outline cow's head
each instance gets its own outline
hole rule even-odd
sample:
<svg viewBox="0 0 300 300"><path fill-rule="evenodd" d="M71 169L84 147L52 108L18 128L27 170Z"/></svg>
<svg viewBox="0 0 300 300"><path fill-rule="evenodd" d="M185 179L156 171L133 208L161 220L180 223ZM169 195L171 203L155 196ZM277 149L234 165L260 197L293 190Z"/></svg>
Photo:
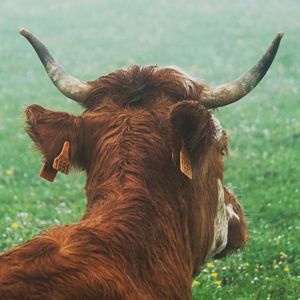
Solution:
<svg viewBox="0 0 300 300"><path fill-rule="evenodd" d="M118 184L130 183L128 189L134 189L135 184L159 194L169 193L178 203L170 205L178 209L178 217L184 223L182 230L189 238L194 274L198 272L199 266L209 257L222 257L232 251L243 247L247 238L247 230L243 211L234 196L223 184L224 156L227 152L227 136L219 121L213 116L211 110L235 102L251 91L263 77L272 63L279 45L282 34L277 35L266 53L252 69L235 81L212 88L197 82L181 71L175 68L163 68L156 66L142 67L134 66L126 70L117 71L94 81L84 82L69 75L54 59L43 44L29 32L23 29L21 33L26 37L35 49L52 81L64 95L80 103L86 110L81 116L74 116L67 113L50 111L37 105L29 106L26 111L28 132L43 154L47 165L51 166L54 159L59 153L65 140L70 143L70 158L71 164L87 171L87 188L88 207L92 207L95 199L104 198L111 192L105 183L116 178ZM190 169L186 172L180 168L180 162L191 166L192 179L188 178Z"/></svg>

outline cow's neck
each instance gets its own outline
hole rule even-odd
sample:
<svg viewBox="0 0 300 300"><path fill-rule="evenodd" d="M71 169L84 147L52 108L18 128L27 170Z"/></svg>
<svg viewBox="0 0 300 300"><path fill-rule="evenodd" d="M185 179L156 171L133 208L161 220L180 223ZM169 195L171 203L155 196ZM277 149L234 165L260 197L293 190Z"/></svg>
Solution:
<svg viewBox="0 0 300 300"><path fill-rule="evenodd" d="M217 189L217 180L214 187L208 178L214 178L215 174L199 174L190 185L186 183L187 178L180 176L172 159L172 151L162 137L160 127L150 133L148 128L156 129L159 123L155 119L152 124L143 126L139 116L125 116L121 121L115 116L114 121L123 124L121 130L115 132L113 138L109 135L101 137L99 148L95 149L95 154L91 153L93 164L89 169L86 187L88 204L85 219L97 219L99 227L104 226L127 237L128 232L135 232L136 237L131 242L137 245L141 242L143 247L151 247L158 249L163 257L169 251L171 257L180 253L179 263L188 266L190 274L197 271L197 267L205 258L212 244L213 222L215 207L210 207L218 195L216 190L214 195L207 189ZM192 199L195 191L202 199ZM162 241L175 241L172 245ZM133 231L129 228L139 228Z"/></svg>
<svg viewBox="0 0 300 300"><path fill-rule="evenodd" d="M139 272L149 272L150 276L157 268L161 269L162 264L164 265L163 272L177 276L180 283L189 286L192 274L192 256L190 247L189 234L185 203L178 198L177 189L172 182L172 176L166 178L160 174L154 173L155 178L145 177L141 180L138 176L127 175L121 180L119 174L113 174L103 182L93 183L87 181L87 193L90 203L83 221L88 223L90 219L93 226L98 226L99 230L104 229L106 235L105 239L110 249L122 249L128 264L140 268Z"/></svg>
<svg viewBox="0 0 300 300"><path fill-rule="evenodd" d="M142 246L152 245L159 248L161 252L179 253L183 254L177 263L184 264L190 269L185 271L191 275L199 272L198 267L204 260L211 246L213 229L213 215L208 215L206 211L200 209L199 205L204 205L205 199L200 200L186 201L191 195L191 189L185 190L181 182L174 178L175 171L173 169L168 176L153 172L153 178L149 177L143 177L143 180L131 175L120 180L119 174L113 174L103 182L93 183L88 181L87 186L87 194L89 198L88 210L85 218L98 218L108 226L113 225L117 231L121 234L118 224L119 223L125 235L132 228L138 228L138 231L134 230L136 236L141 242L146 241L147 245ZM176 243L169 249L163 249L166 245L160 241L173 240L176 235ZM196 206L188 207L192 203ZM203 186L208 185L204 181ZM190 237L194 237L193 241Z"/></svg>
<svg viewBox="0 0 300 300"><path fill-rule="evenodd" d="M98 177L94 174L102 174L101 170L96 170L92 172L91 178L88 177L86 186L88 215L92 217L102 214L109 202L111 206L109 209L111 211L120 206L128 207L128 210L131 206L136 207L137 212L142 211L148 214L152 212L159 214L159 217L164 216L166 223L168 219L173 219L178 212L178 206L180 201L179 197L180 193L174 186L172 175L168 176L164 175L157 171L159 168L154 168L145 175L143 171L139 173L125 172L116 166L117 171L108 175L103 181L102 177ZM146 166L140 166L141 171L148 167ZM123 214L126 215L126 208Z"/></svg>

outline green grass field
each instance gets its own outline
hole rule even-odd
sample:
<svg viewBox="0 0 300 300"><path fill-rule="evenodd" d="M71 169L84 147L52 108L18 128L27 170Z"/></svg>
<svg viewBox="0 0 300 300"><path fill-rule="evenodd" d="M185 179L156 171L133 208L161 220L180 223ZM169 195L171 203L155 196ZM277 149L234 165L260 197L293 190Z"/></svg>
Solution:
<svg viewBox="0 0 300 300"><path fill-rule="evenodd" d="M55 182L51 184L39 178L42 160L24 131L24 119L22 112L27 105L37 103L50 109L78 113L82 111L76 104L66 99L52 86L35 54L25 39L18 35L18 29L23 25L42 38L54 54L73 75L85 80L93 79L108 72L134 64L177 65L192 75L211 85L225 82L234 79L255 63L265 51L277 31L284 31L285 35L274 63L266 77L256 89L242 101L216 112L230 138L230 153L226 161L225 182L235 192L248 215L250 238L246 249L223 260L208 263L193 284L193 299L300 299L300 101L299 97L300 75L300 2L295 0L279 1L275 0L263 1L246 0L234 1L135 0L131 1L112 0L88 1L69 0L63 1L30 1L2 0L0 6L0 79L0 250L19 244L53 224L74 222L79 219L85 209L84 174L59 175Z"/></svg>

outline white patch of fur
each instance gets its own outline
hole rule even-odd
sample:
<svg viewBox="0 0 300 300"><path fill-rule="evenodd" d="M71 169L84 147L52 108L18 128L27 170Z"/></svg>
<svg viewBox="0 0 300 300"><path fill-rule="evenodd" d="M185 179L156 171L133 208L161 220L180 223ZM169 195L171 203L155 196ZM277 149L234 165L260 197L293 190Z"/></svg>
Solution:
<svg viewBox="0 0 300 300"><path fill-rule="evenodd" d="M166 68L174 69L175 70L179 73L178 76L181 76L185 90L187 90L186 91L188 95L191 91L194 92L195 86L194 87L194 82L196 82L196 79L190 76L184 71L178 67L173 65L171 66L166 66Z"/></svg>
<svg viewBox="0 0 300 300"><path fill-rule="evenodd" d="M220 141L221 140L223 136L223 132L224 130L221 125L218 119L213 115L212 114L212 119L215 127L216 129L215 136L214 136L217 141Z"/></svg>
<svg viewBox="0 0 300 300"><path fill-rule="evenodd" d="M229 219L233 218L234 216L239 222L240 220L240 218L239 217L233 209L232 204L228 204L227 206L226 204L226 209Z"/></svg>
<svg viewBox="0 0 300 300"><path fill-rule="evenodd" d="M213 242L209 256L212 257L219 253L225 248L227 244L228 226L228 214L226 209L224 193L224 190L222 182L219 178L218 180L218 202L217 211L214 222L214 237Z"/></svg>

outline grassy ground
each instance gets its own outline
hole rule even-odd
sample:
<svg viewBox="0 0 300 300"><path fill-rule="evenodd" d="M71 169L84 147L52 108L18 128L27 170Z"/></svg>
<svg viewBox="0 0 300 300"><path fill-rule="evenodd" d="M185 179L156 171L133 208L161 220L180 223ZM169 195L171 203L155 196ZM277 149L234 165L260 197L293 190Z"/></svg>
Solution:
<svg viewBox="0 0 300 300"><path fill-rule="evenodd" d="M156 0L152 1L90 0L83 5L79 0L53 1L15 1L3 0L0 5L0 34L1 38L0 97L0 251L26 240L52 224L72 222L78 219L84 210L85 198L83 189L84 179L83 174L59 175L55 183L50 184L40 179L38 175L42 162L24 131L23 108L30 104L37 103L51 109L80 113L80 108L59 94L49 81L31 48L17 33L18 27L25 26L41 37L60 60L74 75L83 79L93 79L104 73L132 64L178 65L192 75L210 84L223 83L240 75L261 56L277 31L285 31L285 37L275 62L266 78L244 101L219 110L217 114L230 136L231 147L225 170L226 184L234 190L248 215L250 231L250 240L245 250L221 261L210 262L193 284L193 299L300 299L300 289L300 204L300 145L299 60L300 2L294 0L280 1L273 0L265 1L210 1Z"/></svg>

